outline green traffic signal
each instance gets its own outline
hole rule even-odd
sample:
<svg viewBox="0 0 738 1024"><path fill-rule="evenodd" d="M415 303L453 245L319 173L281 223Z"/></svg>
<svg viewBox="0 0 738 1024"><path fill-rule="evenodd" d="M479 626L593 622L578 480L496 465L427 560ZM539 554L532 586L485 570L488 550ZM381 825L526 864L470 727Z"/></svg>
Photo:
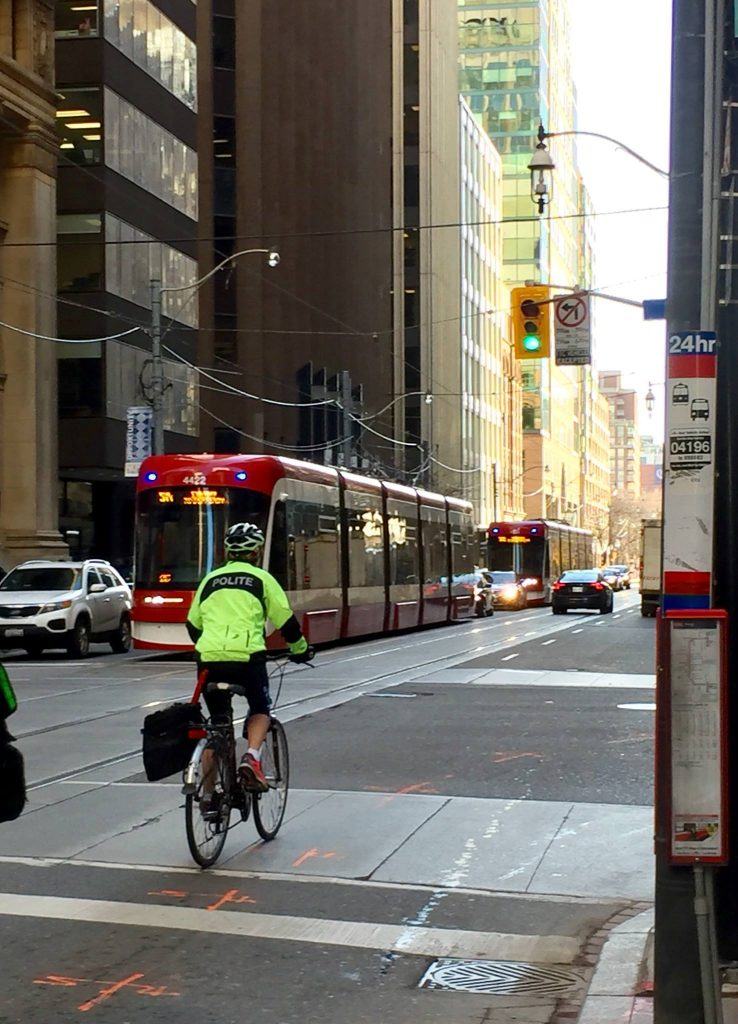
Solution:
<svg viewBox="0 0 738 1024"><path fill-rule="evenodd" d="M531 352L538 351L541 347L541 341L540 337L533 335L528 335L523 340L523 347L526 351Z"/></svg>

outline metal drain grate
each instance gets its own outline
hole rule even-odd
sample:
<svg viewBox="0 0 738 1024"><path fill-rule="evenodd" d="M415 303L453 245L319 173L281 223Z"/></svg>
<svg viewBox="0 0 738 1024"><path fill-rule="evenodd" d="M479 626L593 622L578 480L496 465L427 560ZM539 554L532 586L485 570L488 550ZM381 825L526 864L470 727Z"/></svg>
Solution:
<svg viewBox="0 0 738 1024"><path fill-rule="evenodd" d="M418 987L450 990L481 994L493 994L505 996L526 995L540 995L559 996L569 994L584 982L583 975L573 970L521 962L445 959L439 959L429 966Z"/></svg>

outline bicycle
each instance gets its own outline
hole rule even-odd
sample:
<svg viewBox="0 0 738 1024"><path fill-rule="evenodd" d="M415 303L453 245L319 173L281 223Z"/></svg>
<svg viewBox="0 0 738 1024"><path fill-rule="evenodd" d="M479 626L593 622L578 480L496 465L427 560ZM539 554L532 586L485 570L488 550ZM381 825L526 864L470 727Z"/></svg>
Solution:
<svg viewBox="0 0 738 1024"><path fill-rule="evenodd" d="M236 743L231 705L228 721L220 723L206 721L203 726L190 731L190 736L199 740L183 776L186 833L190 853L197 864L204 868L211 867L221 855L229 829L232 810L240 812L241 822L246 822L253 810L255 826L263 841L273 840L279 831L285 814L289 785L289 753L284 726L273 716L262 753L262 766L269 788L265 793L245 789L238 780L236 761ZM197 703L201 695L210 688L215 690L245 697L246 691L241 685L230 683L208 683L206 669L199 676L192 703ZM203 814L200 807L203 791L202 759L206 749L212 752L211 771L214 775L210 812ZM280 676L274 705L276 709L288 659L283 655L268 659L277 663L271 677Z"/></svg>

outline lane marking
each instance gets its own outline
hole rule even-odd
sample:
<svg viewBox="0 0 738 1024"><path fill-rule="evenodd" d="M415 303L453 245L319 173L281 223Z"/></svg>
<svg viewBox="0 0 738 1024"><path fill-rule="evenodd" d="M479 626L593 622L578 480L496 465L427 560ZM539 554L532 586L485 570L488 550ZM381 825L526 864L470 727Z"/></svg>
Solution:
<svg viewBox="0 0 738 1024"><path fill-rule="evenodd" d="M513 653L506 656L501 659L503 661L509 661L519 657L519 653Z"/></svg>
<svg viewBox="0 0 738 1024"><path fill-rule="evenodd" d="M641 711L656 711L656 703L647 703L631 703L619 704L617 705L618 709Z"/></svg>
<svg viewBox="0 0 738 1024"><path fill-rule="evenodd" d="M419 956L521 960L542 963L571 963L579 954L579 939L561 935L538 936L468 930L266 914L253 912L219 911L216 928L219 934L330 946L396 951ZM180 907L10 893L0 893L0 915L51 920L82 922L209 934L214 926L212 914L208 910Z"/></svg>
<svg viewBox="0 0 738 1024"><path fill-rule="evenodd" d="M491 758L492 763L497 764L506 763L514 760L530 758L535 758L539 760L543 760L543 754L532 752L504 752L496 752Z"/></svg>
<svg viewBox="0 0 738 1024"><path fill-rule="evenodd" d="M557 638L553 638L543 642L540 646L548 646L557 642Z"/></svg>
<svg viewBox="0 0 738 1024"><path fill-rule="evenodd" d="M572 634L578 634L584 631L583 630L582 628L578 628L573 630L572 629Z"/></svg>

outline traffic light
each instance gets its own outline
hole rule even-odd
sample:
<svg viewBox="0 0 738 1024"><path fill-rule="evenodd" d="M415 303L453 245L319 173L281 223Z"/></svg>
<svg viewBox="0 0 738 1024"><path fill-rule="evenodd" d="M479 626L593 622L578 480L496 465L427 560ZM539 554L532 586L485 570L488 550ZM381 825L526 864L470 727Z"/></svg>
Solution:
<svg viewBox="0 0 738 1024"><path fill-rule="evenodd" d="M523 360L548 358L550 354L550 336L551 304L549 300L549 290L545 285L515 287L511 293L511 304L513 324L513 333L516 358Z"/></svg>

